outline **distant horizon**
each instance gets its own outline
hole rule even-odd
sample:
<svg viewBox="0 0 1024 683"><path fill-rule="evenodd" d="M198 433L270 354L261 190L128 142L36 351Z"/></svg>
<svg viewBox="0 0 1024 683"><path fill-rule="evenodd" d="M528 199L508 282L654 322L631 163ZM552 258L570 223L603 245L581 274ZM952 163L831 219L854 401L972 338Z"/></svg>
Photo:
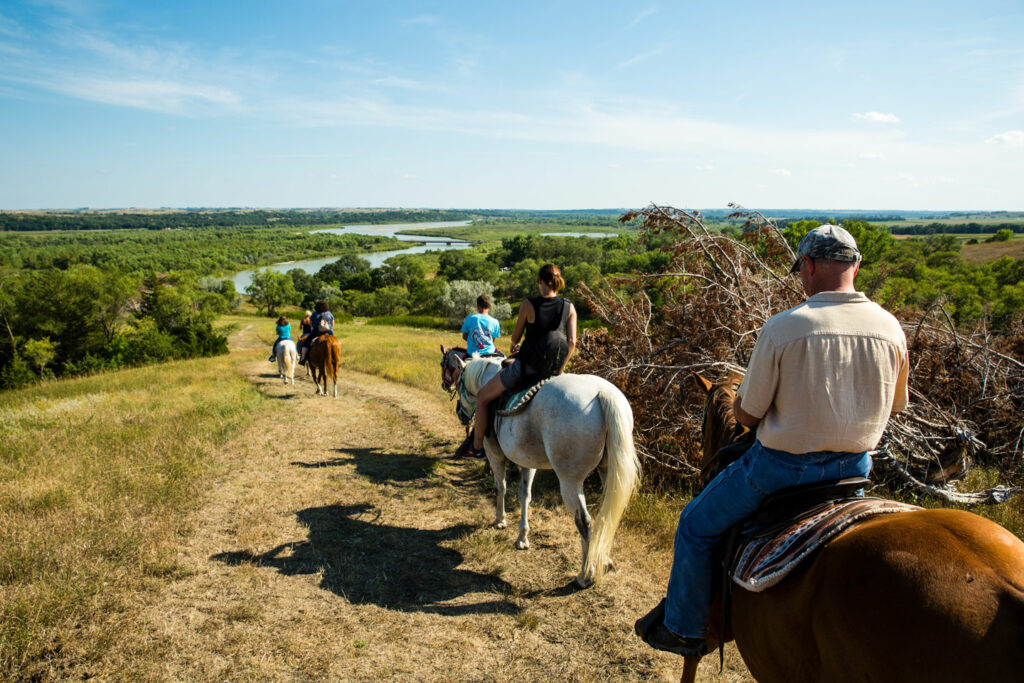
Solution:
<svg viewBox="0 0 1024 683"><path fill-rule="evenodd" d="M21 208L16 209L0 208L1 213L56 212L130 212L245 211L327 211L350 212L425 211L503 211L533 213L558 212L624 212L642 209L650 204L635 207L599 207L529 208L489 206L334 206L241 206L237 205L209 206L120 206L98 207L87 206L75 207ZM984 214L1019 213L1024 214L1024 210L1002 209L882 209L767 207L746 207L735 209L727 206L683 207L658 202L658 206L669 207L688 211L709 212L730 212L739 211L862 214Z"/></svg>

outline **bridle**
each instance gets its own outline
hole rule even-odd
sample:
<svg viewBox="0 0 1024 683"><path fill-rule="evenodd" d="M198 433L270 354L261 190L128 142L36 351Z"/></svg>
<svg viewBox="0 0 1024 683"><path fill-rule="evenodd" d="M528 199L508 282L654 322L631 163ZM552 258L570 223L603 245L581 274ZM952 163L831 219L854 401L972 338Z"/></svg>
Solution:
<svg viewBox="0 0 1024 683"><path fill-rule="evenodd" d="M453 347L445 352L441 360L442 378L441 382L442 388L449 394L450 400L458 399L456 406L456 414L462 424L467 425L473 420L476 403L475 399L470 398L466 390L464 381L465 374L454 360L466 353L457 347Z"/></svg>

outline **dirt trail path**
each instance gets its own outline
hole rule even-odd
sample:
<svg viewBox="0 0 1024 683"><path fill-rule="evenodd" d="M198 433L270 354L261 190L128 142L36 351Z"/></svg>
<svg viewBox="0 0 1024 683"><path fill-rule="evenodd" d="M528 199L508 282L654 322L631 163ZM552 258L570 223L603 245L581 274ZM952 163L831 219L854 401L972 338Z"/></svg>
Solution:
<svg viewBox="0 0 1024 683"><path fill-rule="evenodd" d="M572 521L558 501L553 475L539 477L531 521L533 549L514 551L515 524L501 531L487 527L494 510L484 465L447 459L461 430L448 404L436 394L344 370L337 399L313 396L313 385L303 377L292 387L281 384L252 325L236 333L231 342L240 369L268 398L250 430L230 445L230 465L196 515L179 561L187 569L138 608L138 625L132 637L110 652L110 669L151 680L387 680L678 680L682 660L650 650L631 635L632 621L651 606L667 579L668 553L648 548L638 534L621 533L616 540L618 571L598 588L577 592L568 587L579 566L579 547ZM722 681L749 680L737 653L731 649ZM705 659L703 679L717 672L717 657Z"/></svg>

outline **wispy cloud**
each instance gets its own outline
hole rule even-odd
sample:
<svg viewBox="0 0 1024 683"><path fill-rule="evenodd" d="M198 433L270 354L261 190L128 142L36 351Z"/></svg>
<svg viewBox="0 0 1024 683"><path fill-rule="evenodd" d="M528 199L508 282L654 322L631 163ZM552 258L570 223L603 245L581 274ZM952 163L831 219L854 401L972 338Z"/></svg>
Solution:
<svg viewBox="0 0 1024 683"><path fill-rule="evenodd" d="M953 179L943 175L933 176L919 176L911 173L901 172L896 174L893 178L916 188L920 188L939 185L946 185L954 183Z"/></svg>
<svg viewBox="0 0 1024 683"><path fill-rule="evenodd" d="M0 15L0 36L5 36L11 38L21 38L25 37L25 32L17 22L1 14Z"/></svg>
<svg viewBox="0 0 1024 683"><path fill-rule="evenodd" d="M405 20L402 23L406 25L436 25L440 22L436 16L429 14L421 14Z"/></svg>
<svg viewBox="0 0 1024 683"><path fill-rule="evenodd" d="M788 177L792 176L792 172L789 170L784 168L780 168L771 171L771 173L775 175L784 177Z"/></svg>
<svg viewBox="0 0 1024 683"><path fill-rule="evenodd" d="M1020 147L1024 146L1024 131L1020 130L1009 130L986 139L986 143L994 145L1001 145L1013 147Z"/></svg>
<svg viewBox="0 0 1024 683"><path fill-rule="evenodd" d="M881 160L885 159L885 155L881 153L877 152L862 152L859 156L860 158L870 160Z"/></svg>
<svg viewBox="0 0 1024 683"><path fill-rule="evenodd" d="M900 123L901 119L893 113L884 113L873 111L863 113L855 113L851 115L851 120L871 123L886 124L891 124Z"/></svg>
<svg viewBox="0 0 1024 683"><path fill-rule="evenodd" d="M240 95L230 90L214 86L194 85L169 81L124 81L101 79L70 79L65 81L48 84L51 89L86 100L119 106L180 114L187 114L193 111L196 105L210 105L235 108L240 104Z"/></svg>
<svg viewBox="0 0 1024 683"><path fill-rule="evenodd" d="M657 56L665 51L665 46L659 46L637 54L632 57L621 62L616 65L616 69L622 69L634 66Z"/></svg>
<svg viewBox="0 0 1024 683"><path fill-rule="evenodd" d="M394 88L406 90L421 91L440 92L449 90L449 88L435 84L404 78L393 76L385 76L387 77L374 78L369 81L371 84L390 88Z"/></svg>
<svg viewBox="0 0 1024 683"><path fill-rule="evenodd" d="M645 19L657 13L657 7L650 7L645 9L639 13L629 22L628 27L634 27Z"/></svg>

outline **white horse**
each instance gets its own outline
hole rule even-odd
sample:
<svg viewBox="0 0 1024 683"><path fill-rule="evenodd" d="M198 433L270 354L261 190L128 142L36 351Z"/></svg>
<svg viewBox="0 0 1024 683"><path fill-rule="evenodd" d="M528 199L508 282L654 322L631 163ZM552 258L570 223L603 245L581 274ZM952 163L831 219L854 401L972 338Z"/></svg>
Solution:
<svg viewBox="0 0 1024 683"><path fill-rule="evenodd" d="M633 416L627 398L613 385L599 376L564 374L551 379L540 388L522 413L497 419L494 435L484 439L485 448L496 486L495 527L505 528L507 524L504 504L506 463L509 459L521 468L519 495L521 508L520 533L515 545L521 550L529 547L528 507L531 499L531 486L537 469L553 469L558 477L562 498L571 512L581 537L583 566L575 581L583 588L599 581L612 565L610 554L613 538L625 508L639 484L640 466L632 438ZM464 413L471 414L475 408L475 397L481 387L500 370L500 360L480 358L465 360L453 354L450 358L462 368L458 378L459 398ZM584 480L597 468L604 487L603 501L593 522L587 510L583 490Z"/></svg>
<svg viewBox="0 0 1024 683"><path fill-rule="evenodd" d="M290 339L281 340L277 345L276 357L279 375L283 380L284 384L290 383L294 385L294 373L297 360L297 353L295 343Z"/></svg>

